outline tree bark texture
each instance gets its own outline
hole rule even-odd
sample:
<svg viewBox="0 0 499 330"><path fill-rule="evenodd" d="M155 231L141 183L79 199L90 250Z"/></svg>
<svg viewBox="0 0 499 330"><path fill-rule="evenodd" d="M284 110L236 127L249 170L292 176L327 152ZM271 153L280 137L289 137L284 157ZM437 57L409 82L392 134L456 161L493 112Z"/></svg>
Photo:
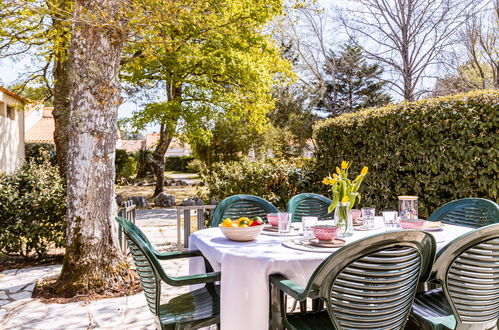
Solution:
<svg viewBox="0 0 499 330"><path fill-rule="evenodd" d="M180 114L180 108L179 112L173 115L173 118L169 118L170 125L164 123L160 125L160 137L157 145L153 153L153 161L152 165L156 180L155 190L153 195L156 196L164 191L165 156L171 141L175 132L176 124ZM177 86L173 83L167 83L167 101L172 102L181 97L181 87Z"/></svg>
<svg viewBox="0 0 499 330"><path fill-rule="evenodd" d="M126 22L121 15L127 8L127 2L122 0L76 0L74 6L74 19L71 35L69 65L69 114L67 181L67 246L62 271L57 284L57 290L68 295L117 289L131 279L127 264L119 248L115 220L116 212L114 180L115 176L114 160L117 137L117 117L118 107L121 102L118 75L122 50L126 36Z"/></svg>
<svg viewBox="0 0 499 330"><path fill-rule="evenodd" d="M68 60L68 52L70 36L70 24L68 14L72 9L72 1L67 0L47 1L52 11L53 28L56 32L57 40L54 45L54 68L53 72L54 78L53 94L54 102L54 108L53 113L55 126L54 139L56 150L57 163L59 168L59 172L62 177L66 178L67 153L68 143L69 107L69 83Z"/></svg>

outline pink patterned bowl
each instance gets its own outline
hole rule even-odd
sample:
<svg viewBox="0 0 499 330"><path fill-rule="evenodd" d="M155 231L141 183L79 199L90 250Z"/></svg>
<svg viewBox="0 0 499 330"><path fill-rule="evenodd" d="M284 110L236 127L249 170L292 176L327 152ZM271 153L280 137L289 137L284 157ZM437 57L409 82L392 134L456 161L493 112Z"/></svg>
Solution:
<svg viewBox="0 0 499 330"><path fill-rule="evenodd" d="M338 227L331 225L315 225L317 226L312 226L312 231L314 236L320 241L331 241L335 239L337 235L338 229Z"/></svg>
<svg viewBox="0 0 499 330"><path fill-rule="evenodd" d="M400 221L400 225L402 229L413 230L419 230L423 229L425 224L425 220L414 220L412 221Z"/></svg>
<svg viewBox="0 0 499 330"><path fill-rule="evenodd" d="M268 214L267 215L267 219L270 224L275 227L279 226L278 225L278 217L277 213L270 213Z"/></svg>

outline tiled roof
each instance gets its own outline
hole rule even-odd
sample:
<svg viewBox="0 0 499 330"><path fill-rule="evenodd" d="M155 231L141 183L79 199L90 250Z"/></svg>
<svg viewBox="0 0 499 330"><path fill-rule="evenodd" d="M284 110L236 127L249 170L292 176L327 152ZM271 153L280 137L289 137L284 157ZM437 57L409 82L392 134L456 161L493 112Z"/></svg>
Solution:
<svg viewBox="0 0 499 330"><path fill-rule="evenodd" d="M160 135L159 133L148 133L146 136L146 138L145 145L147 149L151 149L155 148L159 141Z"/></svg>
<svg viewBox="0 0 499 330"><path fill-rule="evenodd" d="M54 136L55 126L52 111L53 108L44 108L43 113L43 117L30 129L26 132L25 137L25 142L30 143L50 143L54 144Z"/></svg>
<svg viewBox="0 0 499 330"><path fill-rule="evenodd" d="M0 92L2 92L8 95L21 101L25 103L27 103L30 101L18 95L11 91L10 91L2 86L0 86Z"/></svg>
<svg viewBox="0 0 499 330"><path fill-rule="evenodd" d="M125 150L128 152L136 152L145 147L145 140L121 140L118 144L117 149L120 149Z"/></svg>

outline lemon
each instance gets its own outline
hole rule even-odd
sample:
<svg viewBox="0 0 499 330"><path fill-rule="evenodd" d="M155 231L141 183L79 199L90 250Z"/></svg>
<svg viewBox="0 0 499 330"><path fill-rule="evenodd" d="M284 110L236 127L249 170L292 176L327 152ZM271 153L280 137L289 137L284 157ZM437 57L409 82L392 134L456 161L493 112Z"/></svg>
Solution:
<svg viewBox="0 0 499 330"><path fill-rule="evenodd" d="M233 223L230 218L225 218L227 219L224 219L222 223L222 227L232 227L233 225Z"/></svg>
<svg viewBox="0 0 499 330"><path fill-rule="evenodd" d="M239 226L240 228L245 227L249 227L249 225L245 224L243 224Z"/></svg>

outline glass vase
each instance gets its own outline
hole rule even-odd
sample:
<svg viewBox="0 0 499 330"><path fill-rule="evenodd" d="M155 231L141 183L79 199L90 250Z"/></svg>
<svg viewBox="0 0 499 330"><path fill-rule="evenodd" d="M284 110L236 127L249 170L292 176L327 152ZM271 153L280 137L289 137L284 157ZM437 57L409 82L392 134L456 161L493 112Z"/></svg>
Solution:
<svg viewBox="0 0 499 330"><path fill-rule="evenodd" d="M347 237L353 235L353 223L351 214L351 210L348 203L339 203L335 209L334 218L336 225L338 228L338 237Z"/></svg>

